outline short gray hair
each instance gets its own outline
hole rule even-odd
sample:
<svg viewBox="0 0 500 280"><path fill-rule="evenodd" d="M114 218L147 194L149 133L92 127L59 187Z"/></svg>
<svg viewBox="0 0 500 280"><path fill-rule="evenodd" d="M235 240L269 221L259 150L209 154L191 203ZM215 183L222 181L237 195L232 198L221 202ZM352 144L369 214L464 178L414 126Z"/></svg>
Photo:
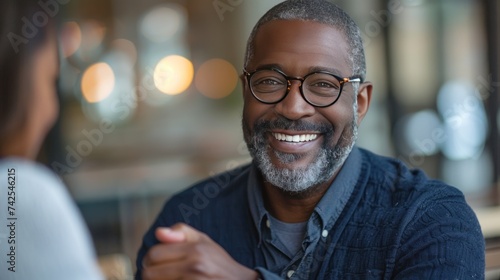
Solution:
<svg viewBox="0 0 500 280"><path fill-rule="evenodd" d="M253 57L255 52L255 38L258 31L264 24L276 20L294 20L311 21L333 26L343 33L350 47L348 57L351 63L353 76L357 77L364 81L366 77L366 69L365 56L361 34L360 30L354 21L346 12L336 5L324 0L287 0L275 6L262 16L253 29L248 40L244 64L245 68Z"/></svg>

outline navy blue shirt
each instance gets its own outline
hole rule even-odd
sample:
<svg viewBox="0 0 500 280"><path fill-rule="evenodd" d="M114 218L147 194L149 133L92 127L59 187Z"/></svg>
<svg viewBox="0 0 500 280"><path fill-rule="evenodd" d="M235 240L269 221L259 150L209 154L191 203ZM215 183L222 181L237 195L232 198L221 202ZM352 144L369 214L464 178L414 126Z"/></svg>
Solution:
<svg viewBox="0 0 500 280"><path fill-rule="evenodd" d="M273 239L272 226L267 227L267 212L263 206L258 172L254 165L246 165L206 180L176 195L169 200L144 238L137 260L137 279L140 279L142 260L148 249L158 243L154 235L154 229L160 226L170 226L178 222L184 222L205 233L224 248L236 261L261 273L263 279L457 279L484 279L484 242L477 219L460 191L441 182L428 179L421 171L408 169L400 161L375 155L365 150L355 148L330 188L316 207L307 224L307 230L301 249L291 259L282 254Z"/></svg>

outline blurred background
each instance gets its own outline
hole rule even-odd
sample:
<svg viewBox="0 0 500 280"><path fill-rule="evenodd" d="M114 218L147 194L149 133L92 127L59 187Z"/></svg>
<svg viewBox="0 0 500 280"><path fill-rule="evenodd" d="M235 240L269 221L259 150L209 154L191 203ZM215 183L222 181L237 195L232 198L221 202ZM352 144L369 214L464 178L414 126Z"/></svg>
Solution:
<svg viewBox="0 0 500 280"><path fill-rule="evenodd" d="M133 263L143 235L168 197L195 182L249 161L240 126L242 104L240 75L247 37L259 17L280 1L272 0L55 0L61 19L61 72L59 84L61 111L59 122L49 136L40 159L63 177L89 226L99 255L103 257L116 254ZM367 57L368 78L375 86L371 108L361 127L358 145L383 155L396 157L413 167L423 169L431 177L442 180L461 189L478 214L490 248L500 233L500 189L499 104L500 74L499 70L500 6L495 0L333 0L350 13L362 29Z"/></svg>

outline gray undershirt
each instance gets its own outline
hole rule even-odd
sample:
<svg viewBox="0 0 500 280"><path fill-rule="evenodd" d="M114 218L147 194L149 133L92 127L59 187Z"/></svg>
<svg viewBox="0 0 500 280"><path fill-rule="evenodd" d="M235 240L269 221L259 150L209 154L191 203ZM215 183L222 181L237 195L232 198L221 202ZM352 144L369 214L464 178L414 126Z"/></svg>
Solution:
<svg viewBox="0 0 500 280"><path fill-rule="evenodd" d="M288 223L280 221L270 215L271 228L280 242L281 242L288 251L286 253L291 259L300 249L305 236L306 230L307 222L293 223Z"/></svg>

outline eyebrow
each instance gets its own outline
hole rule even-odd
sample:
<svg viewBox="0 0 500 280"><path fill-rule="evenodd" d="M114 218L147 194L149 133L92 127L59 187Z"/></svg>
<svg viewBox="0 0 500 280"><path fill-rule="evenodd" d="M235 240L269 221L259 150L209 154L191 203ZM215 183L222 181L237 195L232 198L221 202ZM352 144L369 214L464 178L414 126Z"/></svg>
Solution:
<svg viewBox="0 0 500 280"><path fill-rule="evenodd" d="M309 73L313 72L324 71L334 74L338 76L343 77L341 71L336 68L331 67L319 66L314 66L309 68Z"/></svg>
<svg viewBox="0 0 500 280"><path fill-rule="evenodd" d="M262 64L264 65L260 65L254 69L257 70L268 68L276 68L283 71L283 67L279 64Z"/></svg>
<svg viewBox="0 0 500 280"><path fill-rule="evenodd" d="M319 66L313 66L308 69L308 73L316 72L321 71L325 71L342 77L341 71L336 68L331 67ZM265 68L276 68L288 74L287 71L284 70L282 65L280 64L273 63L269 64L266 64L260 65L254 70L257 70Z"/></svg>

